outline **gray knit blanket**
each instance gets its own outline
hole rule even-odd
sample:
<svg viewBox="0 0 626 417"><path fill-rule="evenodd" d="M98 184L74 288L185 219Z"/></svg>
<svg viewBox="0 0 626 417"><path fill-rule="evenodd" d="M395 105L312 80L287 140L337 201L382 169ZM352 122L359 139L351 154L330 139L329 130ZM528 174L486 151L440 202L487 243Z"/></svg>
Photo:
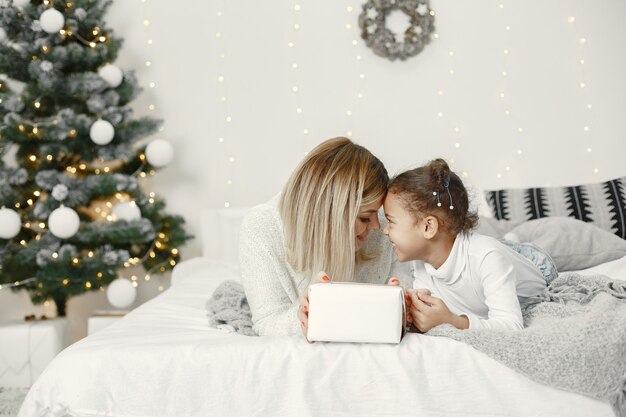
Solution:
<svg viewBox="0 0 626 417"><path fill-rule="evenodd" d="M618 417L626 417L626 281L614 280L604 276L587 276L572 273L559 275L542 294L531 298L523 305L524 329L516 331L498 330L459 330L449 325L443 325L428 331L428 335L449 337L467 344L536 381L558 388L578 393L609 402Z"/></svg>
<svg viewBox="0 0 626 417"><path fill-rule="evenodd" d="M249 305L247 301L243 287L240 283L232 280L226 280L217 287L212 296L206 303L206 307L209 317L209 324L213 327L230 330L244 335L253 336L257 336L252 327L251 313Z"/></svg>
<svg viewBox="0 0 626 417"><path fill-rule="evenodd" d="M626 417L626 281L613 280L604 276L584 276L576 274L562 274L551 283L542 294L531 298L522 306L525 326L523 330L512 331L500 330L459 330L449 325L443 325L429 331L427 335L449 337L467 344L536 381L554 387L578 393L609 402L619 417ZM251 314L242 285L234 281L225 281L216 290L206 305L212 327L225 327L244 335L256 335L252 328Z"/></svg>

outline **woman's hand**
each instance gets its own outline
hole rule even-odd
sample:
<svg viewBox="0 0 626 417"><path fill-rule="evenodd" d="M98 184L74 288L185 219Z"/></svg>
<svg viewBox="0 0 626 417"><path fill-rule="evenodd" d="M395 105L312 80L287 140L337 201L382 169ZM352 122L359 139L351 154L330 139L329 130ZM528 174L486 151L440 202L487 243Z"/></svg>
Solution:
<svg viewBox="0 0 626 417"><path fill-rule="evenodd" d="M301 328L304 336L308 343L313 343L308 340L307 334L308 328L308 315L309 311L308 294L308 290L299 296L299 307L297 313L298 318L301 324ZM324 271L320 271L317 275L311 282L311 284L316 283L320 283L331 282L329 277Z"/></svg>
<svg viewBox="0 0 626 417"><path fill-rule="evenodd" d="M409 327L411 322L412 322L412 318L410 314L407 313L404 318L403 326L406 331L409 331ZM394 286L400 286L400 282L396 277L392 277L388 280L387 285ZM410 304L410 298L408 294L405 294L405 300L406 306L404 311L409 312Z"/></svg>
<svg viewBox="0 0 626 417"><path fill-rule="evenodd" d="M429 290L406 290L410 297L411 306L409 310L413 323L417 330L424 333L441 324L448 323L455 325L455 327L462 328L457 326L460 320L467 320L466 318L453 314L448 308L444 301L439 298L431 296Z"/></svg>
<svg viewBox="0 0 626 417"><path fill-rule="evenodd" d="M411 293L416 293L420 296L431 295L430 289L421 288L417 289L411 289L407 288L405 291L405 308L407 313L406 318L407 331L415 330L415 328L410 328L411 323L413 323L413 315L411 314L413 302L412 304Z"/></svg>
<svg viewBox="0 0 626 417"><path fill-rule="evenodd" d="M400 281L395 277L391 277L387 283L387 285L394 286L398 286L400 285Z"/></svg>

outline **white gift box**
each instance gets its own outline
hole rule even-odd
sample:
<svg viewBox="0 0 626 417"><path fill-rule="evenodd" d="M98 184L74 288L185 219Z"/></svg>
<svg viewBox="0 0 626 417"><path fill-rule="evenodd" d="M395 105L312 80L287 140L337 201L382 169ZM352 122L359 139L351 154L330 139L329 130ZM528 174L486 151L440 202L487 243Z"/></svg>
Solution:
<svg viewBox="0 0 626 417"><path fill-rule="evenodd" d="M322 283L312 284L309 288L309 306L307 338L311 341L354 342L369 343L399 343L403 334L405 310L404 291L401 287L395 286L353 283L341 283Z"/></svg>
<svg viewBox="0 0 626 417"><path fill-rule="evenodd" d="M36 379L53 358L67 346L68 335L66 318L22 322L24 321L0 324L0 387L30 387Z"/></svg>

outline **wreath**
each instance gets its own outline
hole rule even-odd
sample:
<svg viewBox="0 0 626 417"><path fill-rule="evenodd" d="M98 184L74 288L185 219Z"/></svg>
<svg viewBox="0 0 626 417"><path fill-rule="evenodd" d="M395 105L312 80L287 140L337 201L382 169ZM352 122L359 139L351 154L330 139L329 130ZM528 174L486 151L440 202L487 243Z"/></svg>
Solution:
<svg viewBox="0 0 626 417"><path fill-rule="evenodd" d="M393 61L398 58L404 60L421 52L430 41L431 34L434 30L434 13L430 8L428 0L369 0L362 6L363 10L359 17L359 24L361 31L361 35L368 47L372 48L377 55L387 58ZM410 26L402 33L397 34L385 26L387 16L394 10L400 10L410 17Z"/></svg>

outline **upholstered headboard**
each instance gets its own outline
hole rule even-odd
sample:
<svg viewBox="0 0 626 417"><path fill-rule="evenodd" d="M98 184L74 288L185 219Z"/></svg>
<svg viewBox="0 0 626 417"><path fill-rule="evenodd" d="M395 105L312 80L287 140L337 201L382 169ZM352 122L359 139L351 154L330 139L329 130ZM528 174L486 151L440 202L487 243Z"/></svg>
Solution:
<svg viewBox="0 0 626 417"><path fill-rule="evenodd" d="M202 233L203 257L207 258L236 263L238 263L238 250L239 228L244 215L248 212L249 208L226 208L224 209L208 209L202 212Z"/></svg>
<svg viewBox="0 0 626 417"><path fill-rule="evenodd" d="M202 212L201 219L202 256L193 258L187 259L175 266L171 276L171 284L175 285L193 274L218 268L231 271L234 280L238 275L238 251L239 229L242 219L250 208L230 208L226 209L207 209Z"/></svg>

